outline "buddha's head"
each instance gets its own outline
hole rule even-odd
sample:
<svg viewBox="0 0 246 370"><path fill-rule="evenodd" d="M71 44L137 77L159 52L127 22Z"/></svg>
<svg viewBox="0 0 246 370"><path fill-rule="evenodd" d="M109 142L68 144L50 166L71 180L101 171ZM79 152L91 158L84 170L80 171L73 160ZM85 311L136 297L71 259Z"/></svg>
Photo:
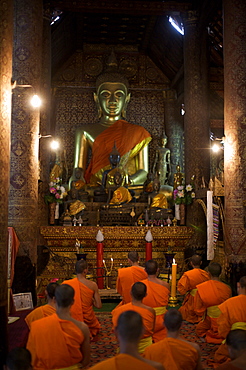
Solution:
<svg viewBox="0 0 246 370"><path fill-rule="evenodd" d="M116 147L116 145L114 142L114 146L109 156L109 160L112 167L113 168L117 167L120 161L121 156Z"/></svg>
<svg viewBox="0 0 246 370"><path fill-rule="evenodd" d="M164 131L162 138L161 139L161 146L164 147L166 146L167 142L167 137Z"/></svg>
<svg viewBox="0 0 246 370"><path fill-rule="evenodd" d="M99 116L102 122L113 121L126 117L126 111L127 105L130 99L130 93L128 92L129 84L127 79L123 75L118 72L117 68L117 64L116 60L112 60L107 71L99 76L96 81L96 93L94 93L94 99L96 103L98 111Z"/></svg>

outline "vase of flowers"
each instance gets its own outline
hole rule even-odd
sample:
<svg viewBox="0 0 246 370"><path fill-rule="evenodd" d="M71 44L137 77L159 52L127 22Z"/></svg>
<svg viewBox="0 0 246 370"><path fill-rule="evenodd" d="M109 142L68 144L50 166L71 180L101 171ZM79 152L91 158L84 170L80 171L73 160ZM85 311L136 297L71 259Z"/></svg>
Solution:
<svg viewBox="0 0 246 370"><path fill-rule="evenodd" d="M49 185L49 194L45 195L44 197L45 203L49 205L49 224L54 226L56 218L57 219L59 219L59 204L63 202L63 198L65 194L65 189L61 184L63 179L57 178L53 180L55 181L50 182Z"/></svg>
<svg viewBox="0 0 246 370"><path fill-rule="evenodd" d="M175 205L175 216L179 221L180 219L180 225L185 225L185 209L186 205L188 205L192 203L195 196L194 188L192 184L187 184L189 185L181 185L177 187L178 188L173 191L173 197Z"/></svg>

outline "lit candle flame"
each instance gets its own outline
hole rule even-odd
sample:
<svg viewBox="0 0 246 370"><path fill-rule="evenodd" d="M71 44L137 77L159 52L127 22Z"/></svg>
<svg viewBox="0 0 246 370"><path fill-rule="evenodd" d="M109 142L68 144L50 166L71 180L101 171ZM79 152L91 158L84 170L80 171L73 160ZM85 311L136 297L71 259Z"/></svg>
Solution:
<svg viewBox="0 0 246 370"><path fill-rule="evenodd" d="M173 264L175 264L175 259L173 257Z"/></svg>
<svg viewBox="0 0 246 370"><path fill-rule="evenodd" d="M111 258L112 263L113 262L113 258Z"/></svg>

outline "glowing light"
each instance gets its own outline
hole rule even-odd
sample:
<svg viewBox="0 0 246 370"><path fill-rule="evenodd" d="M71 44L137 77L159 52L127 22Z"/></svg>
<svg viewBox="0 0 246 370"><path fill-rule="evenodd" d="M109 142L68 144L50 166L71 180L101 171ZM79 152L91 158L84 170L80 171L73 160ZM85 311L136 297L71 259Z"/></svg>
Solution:
<svg viewBox="0 0 246 370"><path fill-rule="evenodd" d="M41 100L38 95L35 94L31 99L31 105L35 108L37 108L41 106Z"/></svg>
<svg viewBox="0 0 246 370"><path fill-rule="evenodd" d="M55 150L59 148L59 142L57 140L53 140L50 145L51 147L51 149Z"/></svg>
<svg viewBox="0 0 246 370"><path fill-rule="evenodd" d="M213 144L212 149L212 150L214 153L218 153L221 149L221 147L217 144Z"/></svg>
<svg viewBox="0 0 246 370"><path fill-rule="evenodd" d="M179 25L170 15L169 17L169 21L174 28L182 35L184 35L184 28L182 24L181 23L181 28Z"/></svg>

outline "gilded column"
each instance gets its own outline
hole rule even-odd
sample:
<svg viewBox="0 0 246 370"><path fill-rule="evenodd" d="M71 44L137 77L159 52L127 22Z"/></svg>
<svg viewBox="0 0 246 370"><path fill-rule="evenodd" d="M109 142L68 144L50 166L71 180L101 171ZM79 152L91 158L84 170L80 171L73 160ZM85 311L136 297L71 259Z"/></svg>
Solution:
<svg viewBox="0 0 246 370"><path fill-rule="evenodd" d="M245 20L246 4L245 0L224 0L224 84L224 116L225 138L224 165L225 197L225 243L226 251L230 258L235 258L239 261L246 257L246 233L245 229L246 211L245 203L246 195L246 92L245 88L246 74L246 35Z"/></svg>
<svg viewBox="0 0 246 370"><path fill-rule="evenodd" d="M207 32L205 28L199 27L199 22L196 12L188 12L185 22L184 51L184 106L185 110L184 121L185 149L185 170L186 184L190 182L191 177L195 174L195 180L196 192L201 186L203 177L208 185L210 172L210 165L209 161L210 157L209 124L208 83L208 61ZM193 205L187 207L187 215L186 222L189 227L192 224L196 226L199 231L196 235L197 239L195 243L197 248L204 248L206 245L206 231L205 218L201 206L193 202Z"/></svg>
<svg viewBox="0 0 246 370"><path fill-rule="evenodd" d="M0 329L1 333L0 340L0 367L3 368L5 355L7 354L7 309L8 305L7 300L8 296L7 291L7 262L8 240L8 203L9 181L10 140L11 112L11 88L12 66L13 31L13 0L4 0L0 2L0 89L0 124L1 128L0 133L0 210L1 208L0 217Z"/></svg>
<svg viewBox="0 0 246 370"><path fill-rule="evenodd" d="M173 185L173 176L176 171L177 164L179 164L183 170L184 166L183 160L184 156L183 148L184 150L183 129L183 119L181 115L180 116L180 111L177 105L176 90L169 90L164 92L165 110L165 128L166 134L168 138L167 146L171 152L171 172L170 185Z"/></svg>
<svg viewBox="0 0 246 370"><path fill-rule="evenodd" d="M11 149L10 186L9 209L9 224L15 228L20 242L19 255L28 256L33 264L36 264L37 254L37 227L38 193L39 164L38 160L39 135L39 108L33 108L30 104L30 98L35 93L39 93L41 69L42 41L42 26L43 22L42 11L42 0L15 0L15 18L13 68L13 78L18 82L13 94ZM22 88L18 85L24 85Z"/></svg>

